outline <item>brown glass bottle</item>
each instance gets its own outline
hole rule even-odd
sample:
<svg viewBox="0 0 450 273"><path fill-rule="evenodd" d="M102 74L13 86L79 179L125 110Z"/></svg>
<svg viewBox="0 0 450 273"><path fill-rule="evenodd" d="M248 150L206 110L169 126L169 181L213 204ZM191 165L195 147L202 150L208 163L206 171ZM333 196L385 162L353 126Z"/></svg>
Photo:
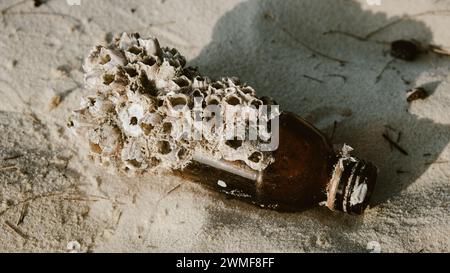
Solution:
<svg viewBox="0 0 450 273"><path fill-rule="evenodd" d="M300 211L324 203L329 209L341 211L353 214L361 214L367 206L374 188L377 175L377 169L373 164L345 155L337 154L326 136L306 121L291 113L283 112L280 116L279 147L274 153L275 161L263 171L259 172L251 169L241 162L213 161L209 158L194 157L195 161L181 171L176 171L176 174L192 181L198 182L228 195L262 207L285 211Z"/></svg>

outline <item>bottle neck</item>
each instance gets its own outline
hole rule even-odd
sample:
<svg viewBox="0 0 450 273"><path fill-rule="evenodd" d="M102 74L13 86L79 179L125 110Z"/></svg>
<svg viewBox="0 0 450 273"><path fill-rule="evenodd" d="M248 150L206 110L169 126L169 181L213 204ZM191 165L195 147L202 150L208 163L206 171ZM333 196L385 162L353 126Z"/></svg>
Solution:
<svg viewBox="0 0 450 273"><path fill-rule="evenodd" d="M377 168L372 163L360 160L356 158L348 156L342 156L338 158L333 170L332 176L327 187L327 197L326 206L331 210L336 211L342 211L351 214L362 214L369 204L372 193L374 188L377 175Z"/></svg>

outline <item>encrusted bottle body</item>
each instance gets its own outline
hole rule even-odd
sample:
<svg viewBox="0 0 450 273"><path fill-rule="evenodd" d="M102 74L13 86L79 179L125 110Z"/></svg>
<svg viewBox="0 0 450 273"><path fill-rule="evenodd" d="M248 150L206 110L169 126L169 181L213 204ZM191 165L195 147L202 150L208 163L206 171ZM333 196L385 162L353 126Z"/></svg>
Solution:
<svg viewBox="0 0 450 273"><path fill-rule="evenodd" d="M235 168L220 168L221 164L214 166L208 165L203 162L195 161L182 170L175 173L186 178L200 183L236 198L242 199L262 207L290 211L295 211L307 209L327 199L327 186L330 180L336 160L336 156L327 137L307 122L291 113L281 113L280 118L280 141L278 149L274 153L275 161L263 171L250 170L243 162L221 162ZM239 174L236 169L241 169L245 175Z"/></svg>
<svg viewBox="0 0 450 273"><path fill-rule="evenodd" d="M84 63L86 85L89 95L83 98L80 109L75 110L68 123L73 132L88 144L91 159L128 176L149 175L172 172L187 179L199 182L229 195L263 207L282 210L301 210L322 203L332 210L338 210L350 213L362 213L367 205L376 180L376 169L372 164L350 156L348 147L339 153L335 153L327 137L307 122L291 113L280 113L278 106L272 99L257 96L253 88L235 78L222 78L213 80L200 74L197 69L185 66L186 60L177 50L161 46L156 38L142 38L137 34L124 33L106 46L95 46Z"/></svg>

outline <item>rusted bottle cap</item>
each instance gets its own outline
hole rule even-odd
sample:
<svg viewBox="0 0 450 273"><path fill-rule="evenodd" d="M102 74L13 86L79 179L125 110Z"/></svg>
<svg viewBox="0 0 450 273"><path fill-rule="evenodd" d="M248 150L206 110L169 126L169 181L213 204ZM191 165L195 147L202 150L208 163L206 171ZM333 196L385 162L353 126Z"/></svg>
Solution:
<svg viewBox="0 0 450 273"><path fill-rule="evenodd" d="M374 189L377 177L378 170L372 163L352 157L343 157L338 160L331 179L327 189L327 193L328 197L326 205L329 209L341 211L351 214L362 214L369 204L370 199Z"/></svg>

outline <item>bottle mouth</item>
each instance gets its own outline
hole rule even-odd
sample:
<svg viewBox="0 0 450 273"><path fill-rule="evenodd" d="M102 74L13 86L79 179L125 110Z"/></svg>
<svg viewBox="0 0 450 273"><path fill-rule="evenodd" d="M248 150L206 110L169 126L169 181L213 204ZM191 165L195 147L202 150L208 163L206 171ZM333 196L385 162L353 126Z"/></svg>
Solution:
<svg viewBox="0 0 450 273"><path fill-rule="evenodd" d="M346 156L339 158L335 166L331 180L327 188L327 199L326 206L333 211L342 211L351 214L362 214L369 204L376 182L378 169L372 163L352 157Z"/></svg>

